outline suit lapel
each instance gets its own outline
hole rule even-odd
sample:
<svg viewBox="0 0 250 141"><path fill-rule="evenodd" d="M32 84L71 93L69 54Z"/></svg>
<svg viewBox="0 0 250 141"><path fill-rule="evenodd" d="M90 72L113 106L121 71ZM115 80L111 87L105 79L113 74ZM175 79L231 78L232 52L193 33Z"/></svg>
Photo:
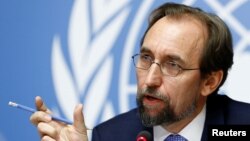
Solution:
<svg viewBox="0 0 250 141"><path fill-rule="evenodd" d="M204 129L202 134L202 138L201 141L207 141L208 139L208 126L211 125L221 125L225 123L224 110L223 99L222 99L218 97L221 97L216 94L212 94L212 95L208 97L207 101L206 114Z"/></svg>

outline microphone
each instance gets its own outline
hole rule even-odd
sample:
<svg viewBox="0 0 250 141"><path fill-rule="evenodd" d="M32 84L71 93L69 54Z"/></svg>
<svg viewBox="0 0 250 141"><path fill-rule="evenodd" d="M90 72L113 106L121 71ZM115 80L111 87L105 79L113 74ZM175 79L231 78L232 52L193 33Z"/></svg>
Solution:
<svg viewBox="0 0 250 141"><path fill-rule="evenodd" d="M152 141L152 137L151 133L150 133L147 131L141 131L137 136L137 137L136 141Z"/></svg>

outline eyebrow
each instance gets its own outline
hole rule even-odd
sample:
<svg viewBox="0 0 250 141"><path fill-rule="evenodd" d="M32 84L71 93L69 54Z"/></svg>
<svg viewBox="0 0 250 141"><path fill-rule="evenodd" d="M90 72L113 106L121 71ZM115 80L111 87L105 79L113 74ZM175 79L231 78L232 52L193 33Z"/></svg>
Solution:
<svg viewBox="0 0 250 141"><path fill-rule="evenodd" d="M141 46L140 53L146 52L151 53L153 52L149 49L149 48L145 46Z"/></svg>
<svg viewBox="0 0 250 141"><path fill-rule="evenodd" d="M185 66L187 64L186 61L183 60L180 56L173 54L169 54L163 57L165 58L163 59L168 60L175 61L177 63L182 66Z"/></svg>
<svg viewBox="0 0 250 141"><path fill-rule="evenodd" d="M181 64L179 65L185 65L186 63L181 57L175 54L168 54L162 57L164 57L164 60L168 60L175 61L179 63ZM140 50L140 53L146 53L144 52L148 53L152 53L153 54L151 50L147 47L146 46L142 46Z"/></svg>

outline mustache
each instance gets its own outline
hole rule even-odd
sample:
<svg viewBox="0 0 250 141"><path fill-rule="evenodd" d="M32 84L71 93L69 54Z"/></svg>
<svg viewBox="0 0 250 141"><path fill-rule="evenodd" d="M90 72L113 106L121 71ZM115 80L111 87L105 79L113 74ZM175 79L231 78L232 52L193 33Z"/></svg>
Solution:
<svg viewBox="0 0 250 141"><path fill-rule="evenodd" d="M169 101L169 97L168 97L161 92L154 88L151 88L147 87L143 89L138 89L137 93L137 97L138 99L142 99L143 97L148 96L158 99L162 100L163 101L167 102Z"/></svg>

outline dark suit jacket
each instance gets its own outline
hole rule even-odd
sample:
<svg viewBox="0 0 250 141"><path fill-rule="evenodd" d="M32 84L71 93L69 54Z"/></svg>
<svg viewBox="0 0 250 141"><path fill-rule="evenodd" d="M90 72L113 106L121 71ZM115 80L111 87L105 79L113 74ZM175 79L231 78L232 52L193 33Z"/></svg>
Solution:
<svg viewBox="0 0 250 141"><path fill-rule="evenodd" d="M205 124L202 136L202 141L206 141L208 137L207 132L208 125L230 125L235 124L250 125L250 104L235 101L231 99L224 95L212 95L208 97ZM137 134L141 131L146 130L153 134L153 128L148 128L142 125L141 121L138 115L137 109L134 109L128 112L117 116L99 125L93 129L92 141L135 141Z"/></svg>

